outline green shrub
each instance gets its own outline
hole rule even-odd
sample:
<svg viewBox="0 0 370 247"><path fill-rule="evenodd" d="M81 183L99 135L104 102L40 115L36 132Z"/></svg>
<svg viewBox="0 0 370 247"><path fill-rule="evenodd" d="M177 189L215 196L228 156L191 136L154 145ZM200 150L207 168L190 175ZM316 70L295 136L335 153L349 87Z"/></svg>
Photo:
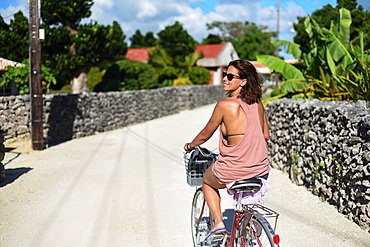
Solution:
<svg viewBox="0 0 370 247"><path fill-rule="evenodd" d="M162 69L161 73L160 73L158 86L160 87L173 86L174 84L173 82L176 78L177 80L177 72L175 68L173 67L167 67L163 69Z"/></svg>
<svg viewBox="0 0 370 247"><path fill-rule="evenodd" d="M22 61L23 66L18 67L8 66L6 67L7 71L2 75L3 79L0 83L0 87L3 86L7 86L14 80L19 91L19 94L24 95L22 94L27 94L30 92L29 73L29 58ZM42 73L42 87L43 93L47 92L51 84L55 84L57 83L56 79L49 68L43 66L41 67Z"/></svg>
<svg viewBox="0 0 370 247"><path fill-rule="evenodd" d="M189 78L193 84L205 84L210 81L211 77L210 71L208 69L201 67L192 67L189 72Z"/></svg>
<svg viewBox="0 0 370 247"><path fill-rule="evenodd" d="M193 84L188 77L184 78L179 78L174 80L174 86L182 86L193 85Z"/></svg>
<svg viewBox="0 0 370 247"><path fill-rule="evenodd" d="M141 62L129 60L122 60L117 62L113 66L109 67L103 77L102 82L96 85L94 89L95 92L104 91L115 91L132 90L149 89L157 87L158 81L158 75L154 69L149 65Z"/></svg>
<svg viewBox="0 0 370 247"><path fill-rule="evenodd" d="M47 94L51 94L62 93L71 93L71 85L69 84L65 84L61 89L57 90L51 90L47 92Z"/></svg>
<svg viewBox="0 0 370 247"><path fill-rule="evenodd" d="M90 92L93 91L96 85L101 82L106 71L105 69L101 69L100 67L94 66L95 67L91 67L87 75L87 79L88 87Z"/></svg>

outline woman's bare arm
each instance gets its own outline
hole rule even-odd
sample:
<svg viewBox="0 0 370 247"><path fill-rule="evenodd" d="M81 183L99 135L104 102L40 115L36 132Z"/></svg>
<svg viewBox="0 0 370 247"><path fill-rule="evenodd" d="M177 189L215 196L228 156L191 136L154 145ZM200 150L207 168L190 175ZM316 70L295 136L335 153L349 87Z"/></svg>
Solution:
<svg viewBox="0 0 370 247"><path fill-rule="evenodd" d="M216 104L216 105L212 115L206 126L204 128L194 139L191 143L189 143L192 149L195 147L200 145L207 141L213 134L215 132L222 122L224 115L225 109L226 111L225 102L221 101ZM184 145L187 146L187 144ZM184 148L187 149L187 147Z"/></svg>

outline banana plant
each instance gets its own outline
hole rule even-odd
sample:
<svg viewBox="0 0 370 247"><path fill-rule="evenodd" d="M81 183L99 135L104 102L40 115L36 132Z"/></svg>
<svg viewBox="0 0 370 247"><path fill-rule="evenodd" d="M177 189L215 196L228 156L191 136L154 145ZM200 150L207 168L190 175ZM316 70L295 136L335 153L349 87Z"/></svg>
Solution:
<svg viewBox="0 0 370 247"><path fill-rule="evenodd" d="M275 97L301 97L305 98L312 97L329 100L343 100L352 101L365 100L370 101L370 88L369 83L370 71L369 66L370 58L369 51L365 52L363 46L363 33L360 34L360 47L353 46L350 40L350 33L351 17L350 12L346 9L342 8L340 10L340 16L338 24L332 23L330 29L322 28L308 15L305 21L305 25L306 31L310 38L308 46L308 51L303 51L299 45L288 41L277 40L272 43L277 47L283 46L287 48L287 52L291 54L301 62L295 66L291 65L280 59L270 56L265 55L256 57L259 62L280 73L285 79L282 84L283 89L282 94Z"/></svg>

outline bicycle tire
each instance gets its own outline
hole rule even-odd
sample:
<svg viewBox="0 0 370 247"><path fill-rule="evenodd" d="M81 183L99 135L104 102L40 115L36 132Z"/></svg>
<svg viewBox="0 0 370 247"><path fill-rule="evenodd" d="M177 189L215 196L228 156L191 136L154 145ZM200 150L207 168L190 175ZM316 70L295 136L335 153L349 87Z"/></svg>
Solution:
<svg viewBox="0 0 370 247"><path fill-rule="evenodd" d="M195 193L193 199L192 203L191 216L191 227L193 243L194 247L202 246L203 241L207 235L208 233L212 228L213 224L213 220L206 202L205 204L205 201L204 196L202 188L198 188ZM203 204L204 202L204 208L202 213ZM197 224L200 217L199 224L200 225Z"/></svg>
<svg viewBox="0 0 370 247"><path fill-rule="evenodd" d="M273 240L274 232L270 225L266 219L262 217L258 218L252 217L250 224L243 216L240 223L241 228L241 232L240 236L243 237L236 238L235 245L237 247L245 246L246 247L277 247L280 245L275 245ZM244 245L242 244L244 241Z"/></svg>

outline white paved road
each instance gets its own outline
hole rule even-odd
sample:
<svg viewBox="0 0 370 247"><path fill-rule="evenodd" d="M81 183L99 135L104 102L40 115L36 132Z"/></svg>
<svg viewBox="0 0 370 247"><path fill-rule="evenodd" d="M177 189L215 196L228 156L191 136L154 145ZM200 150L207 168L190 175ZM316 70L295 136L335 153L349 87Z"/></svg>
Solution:
<svg viewBox="0 0 370 247"><path fill-rule="evenodd" d="M212 112L214 106L208 106L186 112L117 130L67 142L54 146L42 151L32 151L22 148L11 150L6 155L7 182L0 185L0 247L39 246L121 246L187 247L191 246L190 220L190 209L194 188L187 185L180 147L195 136L205 124ZM286 175L274 169L268 180L272 188L267 194L266 205L278 211L281 215L278 222L277 232L281 237L281 246L370 246L370 234L339 214L334 207L322 202L304 188L293 185ZM231 199L226 193L222 193L224 217L227 224L231 221ZM212 149L217 147L217 134L205 146ZM15 144L6 146L11 149Z"/></svg>

